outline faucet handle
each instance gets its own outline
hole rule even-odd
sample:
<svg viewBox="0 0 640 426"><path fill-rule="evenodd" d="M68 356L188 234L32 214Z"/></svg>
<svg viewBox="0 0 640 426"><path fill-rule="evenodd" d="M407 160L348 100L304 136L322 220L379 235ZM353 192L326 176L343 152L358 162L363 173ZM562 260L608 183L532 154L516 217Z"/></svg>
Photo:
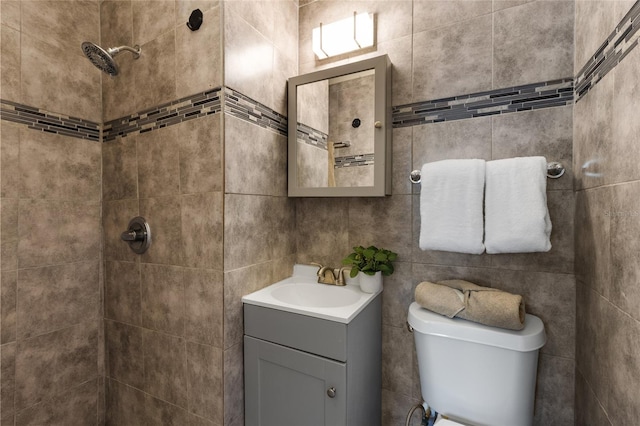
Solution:
<svg viewBox="0 0 640 426"><path fill-rule="evenodd" d="M339 269L339 270L336 283L337 285L342 286L346 285L346 282L344 274L346 270L349 270L353 269L349 266L344 266Z"/></svg>

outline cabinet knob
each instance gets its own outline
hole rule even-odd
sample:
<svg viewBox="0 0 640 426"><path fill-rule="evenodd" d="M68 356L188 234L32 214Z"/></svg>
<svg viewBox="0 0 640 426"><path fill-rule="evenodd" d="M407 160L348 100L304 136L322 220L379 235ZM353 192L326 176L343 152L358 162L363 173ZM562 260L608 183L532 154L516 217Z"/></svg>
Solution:
<svg viewBox="0 0 640 426"><path fill-rule="evenodd" d="M375 121L374 126L376 128L382 128L382 122L380 121Z"/></svg>
<svg viewBox="0 0 640 426"><path fill-rule="evenodd" d="M327 389L327 394L330 398L334 398L336 395L336 391L335 387L329 387L331 388Z"/></svg>

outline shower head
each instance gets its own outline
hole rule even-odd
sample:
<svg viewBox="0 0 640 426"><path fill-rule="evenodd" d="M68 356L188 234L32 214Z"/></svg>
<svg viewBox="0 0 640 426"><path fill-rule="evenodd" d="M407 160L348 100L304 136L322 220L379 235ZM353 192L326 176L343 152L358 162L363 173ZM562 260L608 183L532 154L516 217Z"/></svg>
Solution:
<svg viewBox="0 0 640 426"><path fill-rule="evenodd" d="M114 59L116 55L123 51L128 51L133 53L134 60L140 57L141 48L137 45L133 47L123 46L105 49L91 42L82 42L82 48L83 52L88 59L92 62L92 64L102 71L112 76L116 76L118 73L118 66Z"/></svg>

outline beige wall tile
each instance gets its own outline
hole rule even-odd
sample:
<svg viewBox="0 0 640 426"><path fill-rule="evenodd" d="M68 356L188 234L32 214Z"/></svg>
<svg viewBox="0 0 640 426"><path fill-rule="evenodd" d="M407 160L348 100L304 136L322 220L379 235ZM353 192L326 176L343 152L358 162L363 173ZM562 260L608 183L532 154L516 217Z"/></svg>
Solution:
<svg viewBox="0 0 640 426"><path fill-rule="evenodd" d="M130 199L138 197L138 167L137 160L136 139L136 135L130 135L125 138L120 138L102 145L102 198L105 200L111 200Z"/></svg>
<svg viewBox="0 0 640 426"><path fill-rule="evenodd" d="M244 424L244 401L243 378L244 369L243 366L243 344L240 343L224 351L223 357L224 369L224 425L235 426L240 426Z"/></svg>
<svg viewBox="0 0 640 426"><path fill-rule="evenodd" d="M401 393L409 393L407 383L411 383L413 371L412 356L412 352L414 344L413 339L413 335L404 327L382 326L382 388L391 391Z"/></svg>
<svg viewBox="0 0 640 426"><path fill-rule="evenodd" d="M217 6L203 13L203 23L200 29L192 32L184 23L177 24L176 31L176 97L183 97L222 85L222 52L220 7ZM188 16L184 21L188 21Z"/></svg>
<svg viewBox="0 0 640 426"><path fill-rule="evenodd" d="M101 145L97 143L91 143L82 139L35 131L25 128L21 129L20 148L21 197L35 199L98 201L101 199L101 180L100 171Z"/></svg>
<svg viewBox="0 0 640 426"><path fill-rule="evenodd" d="M174 19L175 1L149 0L137 0L132 2L132 18L133 38L134 44L143 45L151 41L168 32L174 28Z"/></svg>
<svg viewBox="0 0 640 426"><path fill-rule="evenodd" d="M149 85L138 87L136 81L136 74L140 72L140 68L142 61L146 60L146 50L143 45L143 53L140 58L134 59L132 55L128 54L118 55L117 61L119 72L118 76L114 77L110 77L106 75L102 78L102 118L104 122L130 115L140 110L138 102L137 90L150 90Z"/></svg>
<svg viewBox="0 0 640 426"><path fill-rule="evenodd" d="M19 148L20 146L20 132L21 126L17 124L11 123L5 120L0 120L0 196L3 198L19 198L20 190Z"/></svg>
<svg viewBox="0 0 640 426"><path fill-rule="evenodd" d="M106 318L134 325L142 325L142 312L140 273L140 262L105 261L104 285L105 311L104 316Z"/></svg>
<svg viewBox="0 0 640 426"><path fill-rule="evenodd" d="M21 53L22 103L51 111L58 112L96 122L101 121L100 98L100 72L85 58L80 49L74 50L67 47L57 47L23 33L21 38L22 48Z"/></svg>
<svg viewBox="0 0 640 426"><path fill-rule="evenodd" d="M440 29L421 32L414 34L413 49L413 101L420 101L476 92L492 89L492 15L486 15Z"/></svg>
<svg viewBox="0 0 640 426"><path fill-rule="evenodd" d="M181 213L182 235L183 264L184 266L223 270L223 194L219 192L211 193L187 195L181 196Z"/></svg>
<svg viewBox="0 0 640 426"><path fill-rule="evenodd" d="M65 390L59 394L55 395L50 399L30 407L18 413L15 420L15 425L74 424L80 423L85 424L94 424L97 420L97 415L99 384L99 380L95 379L75 387Z"/></svg>
<svg viewBox="0 0 640 426"><path fill-rule="evenodd" d="M179 147L177 129L174 125L166 128L137 135L136 139L138 167L138 174L139 194L140 198L146 198L176 195L180 193L180 170Z"/></svg>
<svg viewBox="0 0 640 426"><path fill-rule="evenodd" d="M21 30L21 6L20 1L7 0L0 3L0 19L1 25L10 27L17 30Z"/></svg>
<svg viewBox="0 0 640 426"><path fill-rule="evenodd" d="M145 378L144 390L151 395L184 408L187 402L187 362L185 341L181 338L150 331L144 329L143 334L144 368Z"/></svg>
<svg viewBox="0 0 640 426"><path fill-rule="evenodd" d="M586 381L578 369L576 369L575 394L575 424L587 424L592 421L595 424L607 426L612 426L610 421L600 402L597 398L590 386Z"/></svg>
<svg viewBox="0 0 640 426"><path fill-rule="evenodd" d="M539 356L538 370L539 368L538 379L536 386L536 400L534 410L534 424L574 424L574 411L573 407L574 393L574 363L572 359L549 356L543 354Z"/></svg>
<svg viewBox="0 0 640 426"><path fill-rule="evenodd" d="M268 208L270 212L269 223L271 230L270 238L268 245L270 252L270 260L277 260L296 253L296 239L295 232L296 214L295 201L287 197L270 197L270 204Z"/></svg>
<svg viewBox="0 0 640 426"><path fill-rule="evenodd" d="M399 392L394 392L384 389L382 391L382 426L391 426L404 424L407 415L412 406L420 402L419 399L405 395ZM420 425L420 417L421 413L418 409L412 418L411 426L416 426Z"/></svg>
<svg viewBox="0 0 640 426"><path fill-rule="evenodd" d="M98 261L92 261L20 270L17 286L17 310L18 338L22 339L42 334L81 323L90 320L98 320L100 295L99 266Z"/></svg>
<svg viewBox="0 0 640 426"><path fill-rule="evenodd" d="M16 340L16 320L17 314L16 310L17 300L17 271L3 271L0 275L0 344L5 344Z"/></svg>
<svg viewBox="0 0 640 426"><path fill-rule="evenodd" d="M105 330L106 352L106 376L117 380L122 383L139 388L143 387L144 374L142 329L134 326L113 321L107 320L104 323Z"/></svg>
<svg viewBox="0 0 640 426"><path fill-rule="evenodd" d="M640 124L635 119L629 119L628 112L640 110L640 81L637 76L637 71L640 66L640 49L633 49L613 71L614 84L613 91L613 107L611 117L613 121L610 125L612 129L612 138L611 155L615 162L615 167L611 167L611 181L616 183L640 179L640 172L637 167L640 156L640 150L637 143L640 132Z"/></svg>
<svg viewBox="0 0 640 426"><path fill-rule="evenodd" d="M18 218L19 214L18 209L19 203L19 199L2 198L0 201L0 216L1 220L0 231L0 237L2 242L17 241L18 239Z"/></svg>
<svg viewBox="0 0 640 426"><path fill-rule="evenodd" d="M10 100L18 102L22 101L21 84L21 42L19 30L11 28L3 24L0 28L1 34L0 51L2 55L2 61L0 65L0 69L1 73L0 80L1 85L0 90L0 97L5 100ZM2 6L4 12L4 3L3 1Z"/></svg>
<svg viewBox="0 0 640 426"><path fill-rule="evenodd" d="M492 13L492 0L470 1L443 1L421 0L415 0L413 3L413 32L416 33L443 27L484 15Z"/></svg>
<svg viewBox="0 0 640 426"><path fill-rule="evenodd" d="M185 298L183 268L174 266L142 264L141 271L142 325L147 328L179 336L184 336Z"/></svg>
<svg viewBox="0 0 640 426"><path fill-rule="evenodd" d="M414 301L414 285L412 281L412 264L406 261L402 262L394 262L394 274L383 278L383 283L384 291L382 301L382 322L384 326L399 327L405 327L407 319L409 305Z"/></svg>
<svg viewBox="0 0 640 426"><path fill-rule="evenodd" d="M16 380L15 409L19 410L41 401L53 395L59 394L69 388L97 377L97 361L98 333L96 320L28 339L22 340L17 342L15 376Z"/></svg>
<svg viewBox="0 0 640 426"><path fill-rule="evenodd" d="M613 211L612 198L613 187L602 187L583 191L576 192L575 225L575 271L577 281L589 287L605 297L610 298L611 282L611 220Z"/></svg>
<svg viewBox="0 0 640 426"><path fill-rule="evenodd" d="M262 34L251 26L235 12L230 11L225 14L224 25L224 67L225 85L239 91L264 105L273 105L273 46L269 39L265 38ZM231 2L225 2L226 6Z"/></svg>
<svg viewBox="0 0 640 426"><path fill-rule="evenodd" d="M139 216L138 200L103 201L102 221L104 244L104 257L105 261L114 260L134 262L138 259L138 255L130 249L126 243L121 240L121 233L127 231L129 221L135 217ZM154 234L155 229L151 227L153 241L155 238Z"/></svg>
<svg viewBox="0 0 640 426"><path fill-rule="evenodd" d="M130 91L118 92L116 100L120 102L123 98L133 95L135 109L126 111L124 115L150 108L176 99L175 31L171 30L144 44L140 44L142 53L139 59L132 59L132 55L123 55L118 58L118 64L123 63L128 59L130 71L126 74L124 72L116 78L133 78L133 87L124 82L124 88ZM151 3L173 4L173 2L153 1Z"/></svg>
<svg viewBox="0 0 640 426"><path fill-rule="evenodd" d="M412 155L413 169L420 169L424 163L450 159L491 159L492 131L491 117L484 117L465 120L460 120L432 124L413 127L413 151Z"/></svg>
<svg viewBox="0 0 640 426"><path fill-rule="evenodd" d="M22 1L22 32L58 48L72 50L76 53L80 52L81 43L85 41L98 42L100 35L100 7L96 1L67 1L46 0L42 1Z"/></svg>
<svg viewBox="0 0 640 426"><path fill-rule="evenodd" d="M223 350L206 345L202 345L195 343L187 342L187 367L189 411L222 424L223 418L223 377L222 373L223 363Z"/></svg>
<svg viewBox="0 0 640 426"><path fill-rule="evenodd" d="M92 202L82 202L36 201L26 200L20 202L18 260L20 268L49 265L61 263L99 259L101 247L100 222L100 204Z"/></svg>
<svg viewBox="0 0 640 426"><path fill-rule="evenodd" d="M270 253L264 249L269 241L272 230L269 226L269 197L263 196L226 194L224 202L224 269L227 271L263 262L270 260Z"/></svg>
<svg viewBox="0 0 640 426"><path fill-rule="evenodd" d="M175 5L175 12L176 18L175 25L177 26L186 25L191 14L193 10L200 9L203 13L209 11L209 10L219 6L221 2L218 0L176 0Z"/></svg>
<svg viewBox="0 0 640 426"><path fill-rule="evenodd" d="M140 201L140 214L147 220L150 225L153 239L150 248L140 258L143 263L156 263L172 265L182 265L182 248L181 201L180 196L171 197L142 199Z"/></svg>
<svg viewBox="0 0 640 426"><path fill-rule="evenodd" d="M221 348L223 347L224 291L223 271L219 270L209 270L184 268L185 301L187 308L185 312L185 336L188 340Z"/></svg>
<svg viewBox="0 0 640 426"><path fill-rule="evenodd" d="M569 1L545 1L528 3L524 5L503 10L495 13L493 60L493 88L500 88L516 85L569 77L573 75L573 35L574 3Z"/></svg>
<svg viewBox="0 0 640 426"><path fill-rule="evenodd" d="M133 39L132 2L129 0L105 0L100 3L100 24L101 28L100 37L100 43L103 48L125 45L134 46Z"/></svg>
<svg viewBox="0 0 640 426"><path fill-rule="evenodd" d="M612 187L612 198L610 222L611 236L610 244L611 256L611 289L609 293L610 301L633 318L640 322L640 290L638 283L640 276L640 262L637 255L640 243L635 237L640 227L640 213L637 202L640 189L640 181L618 185Z"/></svg>
<svg viewBox="0 0 640 426"><path fill-rule="evenodd" d="M106 425L135 424L142 424L146 421L145 416L145 395L143 391L137 389L118 382L119 381L107 379L105 382Z"/></svg>
<svg viewBox="0 0 640 426"><path fill-rule="evenodd" d="M598 186L611 181L615 161L611 156L613 141L613 130L611 125L613 118L613 80L605 78L589 91L588 95L578 101L574 108L574 146L573 153L574 163L573 167L575 178L574 186L577 190Z"/></svg>
<svg viewBox="0 0 640 426"><path fill-rule="evenodd" d="M226 271L224 275L224 348L227 350L235 345L242 344L243 328L243 309L241 297L268 286L274 282L271 276L271 266L270 262L264 262L231 271Z"/></svg>
<svg viewBox="0 0 640 426"><path fill-rule="evenodd" d="M296 202L296 217L297 263L303 263L316 262L325 265L340 265L342 258L350 253L351 247L349 237L349 225L348 221L349 213L349 199L333 199L329 203L327 199L317 198L298 198Z"/></svg>
<svg viewBox="0 0 640 426"><path fill-rule="evenodd" d="M17 344L14 342L0 345L0 403L3 409L2 420L4 426L5 417L5 413L13 413L14 409L15 377L15 364L16 348Z"/></svg>
<svg viewBox="0 0 640 426"><path fill-rule="evenodd" d="M246 121L226 115L225 120L225 192L243 194L276 195L286 195L286 175L287 143L285 138L271 131L255 125L250 125Z"/></svg>
<svg viewBox="0 0 640 426"><path fill-rule="evenodd" d="M176 131L179 136L178 140L180 164L180 189L182 194L205 192L222 191L223 187L222 131L222 114L215 114L205 118L192 120L176 125Z"/></svg>

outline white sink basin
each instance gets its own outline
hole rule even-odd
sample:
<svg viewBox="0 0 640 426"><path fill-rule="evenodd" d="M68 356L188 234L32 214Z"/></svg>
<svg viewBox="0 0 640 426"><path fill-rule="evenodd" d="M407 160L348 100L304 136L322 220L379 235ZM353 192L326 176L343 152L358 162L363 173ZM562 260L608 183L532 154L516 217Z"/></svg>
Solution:
<svg viewBox="0 0 640 426"><path fill-rule="evenodd" d="M242 298L243 303L281 310L343 323L349 323L367 304L373 300L378 293L371 294L362 292L357 284L349 284L345 286L336 286L317 283L316 271L319 268L307 265L295 265L293 276L250 294Z"/></svg>
<svg viewBox="0 0 640 426"><path fill-rule="evenodd" d="M288 304L304 307L323 308L332 308L348 306L357 302L361 296L361 292L353 289L354 286L347 286L341 287L325 285L316 283L296 282L291 282L272 290L271 295L275 299Z"/></svg>

